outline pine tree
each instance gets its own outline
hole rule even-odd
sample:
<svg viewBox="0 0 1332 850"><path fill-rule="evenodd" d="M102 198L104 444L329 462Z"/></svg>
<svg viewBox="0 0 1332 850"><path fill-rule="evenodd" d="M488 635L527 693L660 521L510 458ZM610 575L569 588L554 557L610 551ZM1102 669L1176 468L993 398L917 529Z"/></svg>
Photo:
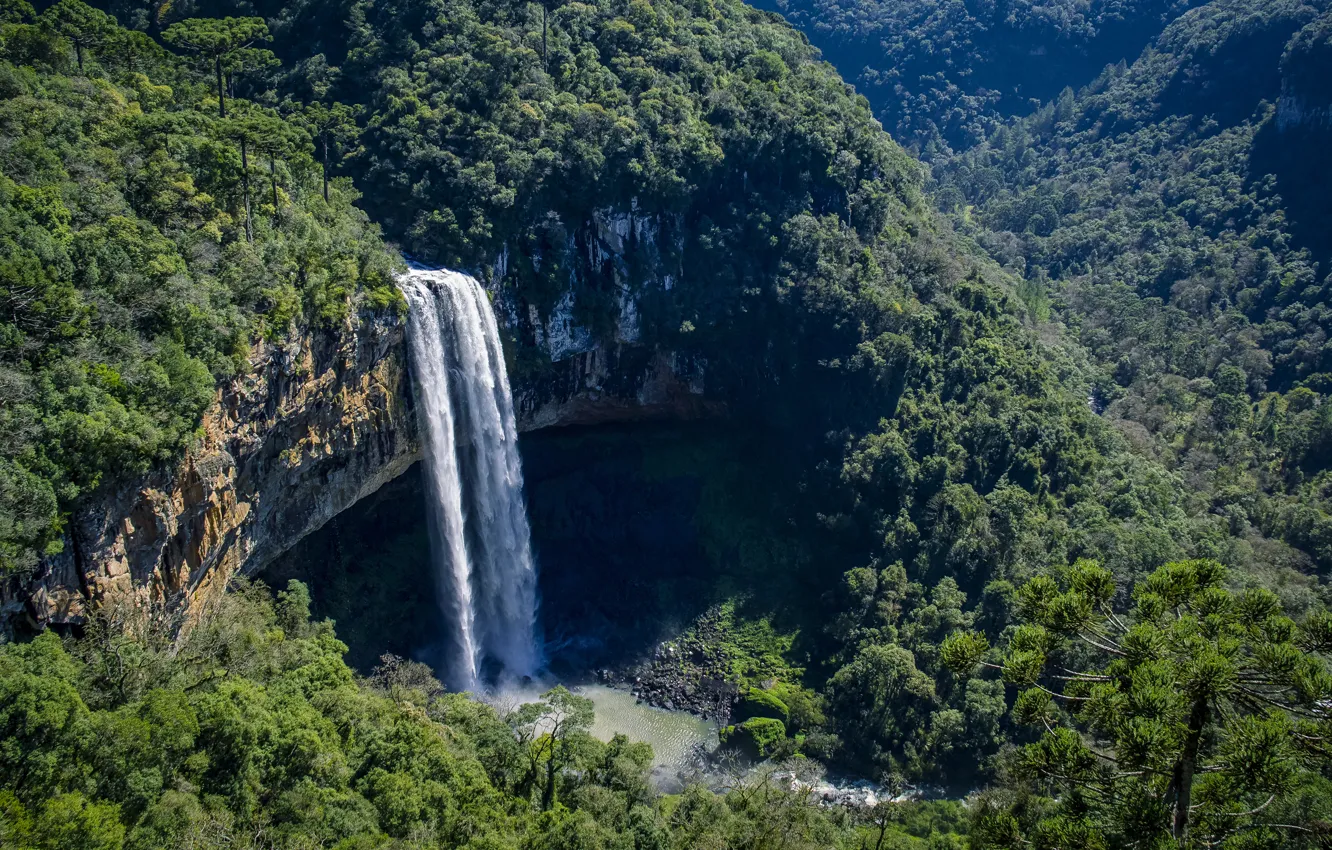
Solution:
<svg viewBox="0 0 1332 850"><path fill-rule="evenodd" d="M237 52L250 48L255 42L266 42L272 39L263 18L228 18L219 19L188 19L172 25L163 34L163 39L169 44L198 56L212 67L215 77L220 117L226 118L224 71Z"/></svg>
<svg viewBox="0 0 1332 850"><path fill-rule="evenodd" d="M332 153L356 137L357 131L356 117L360 109L340 103L327 104L315 102L303 107L297 119L309 134L319 150L322 167L323 195L326 202L329 197L329 182L332 163Z"/></svg>
<svg viewBox="0 0 1332 850"><path fill-rule="evenodd" d="M1276 845L1292 835L1332 834L1332 827L1315 818L1301 823L1274 817L1284 799L1332 765L1332 727L1326 711L1332 688L1327 654L1332 650L1332 616L1323 611L1296 625L1269 590L1228 590L1225 569L1215 561L1197 560L1166 564L1134 588L1132 610L1115 612L1116 587L1109 571L1085 559L1072 566L1062 583L1044 576L1030 580L1019 593L1023 623L1013 631L999 663L991 663L988 642L979 633L956 633L943 646L944 659L958 674L968 674L979 664L999 670L1007 683L1022 689L1012 712L1018 721L1044 729L1041 739L1019 751L1016 775L1054 784L1059 801L1055 814L1030 827L1030 839L1049 846L1215 846L1235 835ZM1013 812L986 811L978 821L998 847L1021 829Z"/></svg>
<svg viewBox="0 0 1332 850"><path fill-rule="evenodd" d="M70 41L74 48L79 71L83 73L85 52L100 45L117 27L117 21L109 15L78 0L62 0L43 13L42 20L56 32Z"/></svg>
<svg viewBox="0 0 1332 850"><path fill-rule="evenodd" d="M246 241L253 242L253 224L251 207L250 174L250 155L251 151L267 153L274 159L287 149L290 130L283 120L273 115L255 110L245 112L222 122L221 129L223 135L237 143L241 157L241 181L244 212ZM269 170L273 175L274 204L276 209L276 188L275 165Z"/></svg>

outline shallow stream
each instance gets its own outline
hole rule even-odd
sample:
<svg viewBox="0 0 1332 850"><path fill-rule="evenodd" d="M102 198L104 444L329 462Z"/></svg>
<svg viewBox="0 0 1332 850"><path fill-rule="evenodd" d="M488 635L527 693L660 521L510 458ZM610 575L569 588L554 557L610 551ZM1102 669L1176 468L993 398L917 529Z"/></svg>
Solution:
<svg viewBox="0 0 1332 850"><path fill-rule="evenodd" d="M591 733L600 740L608 740L619 732L632 740L643 741L653 746L656 767L678 769L687 768L697 763L700 750L711 752L719 746L718 729L716 723L686 712L666 710L638 702L631 692L602 685L586 685L576 689L579 694L592 699L597 715Z"/></svg>

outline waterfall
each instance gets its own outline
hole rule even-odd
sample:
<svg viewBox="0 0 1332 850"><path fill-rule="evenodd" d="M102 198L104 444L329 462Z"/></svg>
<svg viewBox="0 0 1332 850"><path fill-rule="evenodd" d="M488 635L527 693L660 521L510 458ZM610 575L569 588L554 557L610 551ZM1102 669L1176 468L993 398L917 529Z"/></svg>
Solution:
<svg viewBox="0 0 1332 850"><path fill-rule="evenodd" d="M516 678L535 673L539 665L536 635L536 586L513 407L496 321L485 290L471 276L447 270L431 270L414 266L397 281L409 304L408 333L423 441L432 557L436 565L439 602L448 628L446 674L452 687L473 691L483 682L482 668L499 668L500 675Z"/></svg>

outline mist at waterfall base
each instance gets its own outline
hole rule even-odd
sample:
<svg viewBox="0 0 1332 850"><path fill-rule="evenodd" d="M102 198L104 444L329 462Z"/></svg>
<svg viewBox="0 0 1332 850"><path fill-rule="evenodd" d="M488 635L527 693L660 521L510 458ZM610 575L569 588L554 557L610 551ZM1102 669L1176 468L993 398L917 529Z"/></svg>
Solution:
<svg viewBox="0 0 1332 850"><path fill-rule="evenodd" d="M409 304L408 334L418 414L422 435L426 517L442 628L437 670L452 689L476 692L500 703L538 700L546 685L537 681L541 656L537 634L536 580L512 402L496 324L486 291L472 277L456 272L413 267L398 283ZM666 783L696 757L699 750L717 747L717 726L700 718L643 706L627 692L595 687L582 689L595 703L597 722L592 734L605 739L621 732L653 744L660 783Z"/></svg>
<svg viewBox="0 0 1332 850"><path fill-rule="evenodd" d="M488 690L535 675L540 668L536 576L525 504L516 425L498 329L487 293L475 279L458 272L414 266L397 281L409 304L408 336L418 418L422 434L427 523L441 620L438 672L452 689L468 691Z"/></svg>
<svg viewBox="0 0 1332 850"><path fill-rule="evenodd" d="M296 578L310 586L314 615L334 619L352 665L370 675L386 653L426 662L452 690L469 691L497 704L536 700L544 690L560 680L594 700L597 737L621 733L653 743L658 766L673 776L696 765L698 751L717 747L716 725L687 713L651 708L626 690L578 685L595 679L597 669L625 670L738 587L772 587L771 572L742 553L769 550L782 533L766 516L768 454L751 432L721 423L632 423L552 429L526 434L520 449L498 330L486 291L466 274L415 267L398 280L409 307L407 328L414 403L423 443L423 459L311 535L263 572L262 579L277 589ZM538 595L545 610L538 628ZM544 568L538 577L534 547Z"/></svg>

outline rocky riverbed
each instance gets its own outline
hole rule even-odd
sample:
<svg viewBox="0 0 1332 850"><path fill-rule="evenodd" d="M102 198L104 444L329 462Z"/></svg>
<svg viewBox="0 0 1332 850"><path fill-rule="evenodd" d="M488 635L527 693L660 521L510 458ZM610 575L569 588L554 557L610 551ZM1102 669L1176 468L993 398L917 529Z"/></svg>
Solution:
<svg viewBox="0 0 1332 850"><path fill-rule="evenodd" d="M683 634L656 644L644 658L622 667L595 671L597 697L616 713L612 726L642 740L654 735L662 712L689 713L712 723L713 734L693 740L683 750L674 739L668 748L672 756L661 760L653 774L659 787L675 790L692 781L700 781L719 790L737 783L772 782L823 807L865 810L882 804L932 796L923 790L900 784L880 784L864 778L826 773L818 762L808 758L779 763L746 757L733 748L718 749L714 729L729 725L741 698L741 684L734 680L734 659L727 654L726 624L720 608L709 609Z"/></svg>
<svg viewBox="0 0 1332 850"><path fill-rule="evenodd" d="M727 726L739 697L739 684L729 680L731 666L716 632L720 629L720 614L714 610L703 615L687 635L657 644L647 658L622 668L597 670L597 680L602 684L626 688L639 700L649 705L673 711L686 711L716 722L720 726Z"/></svg>
<svg viewBox="0 0 1332 850"><path fill-rule="evenodd" d="M901 802L926 796L920 789L902 785L880 784L865 779L827 775L818 763L804 759L781 764L747 761L734 752L718 750L717 725L680 709L664 710L635 697L623 686L590 685L577 688L577 692L592 699L598 712L592 735L606 741L617 732L653 745L655 759L652 772L653 783L665 793L677 793L691 782L701 782L719 791L739 783L770 782L825 808L870 809L882 803Z"/></svg>

